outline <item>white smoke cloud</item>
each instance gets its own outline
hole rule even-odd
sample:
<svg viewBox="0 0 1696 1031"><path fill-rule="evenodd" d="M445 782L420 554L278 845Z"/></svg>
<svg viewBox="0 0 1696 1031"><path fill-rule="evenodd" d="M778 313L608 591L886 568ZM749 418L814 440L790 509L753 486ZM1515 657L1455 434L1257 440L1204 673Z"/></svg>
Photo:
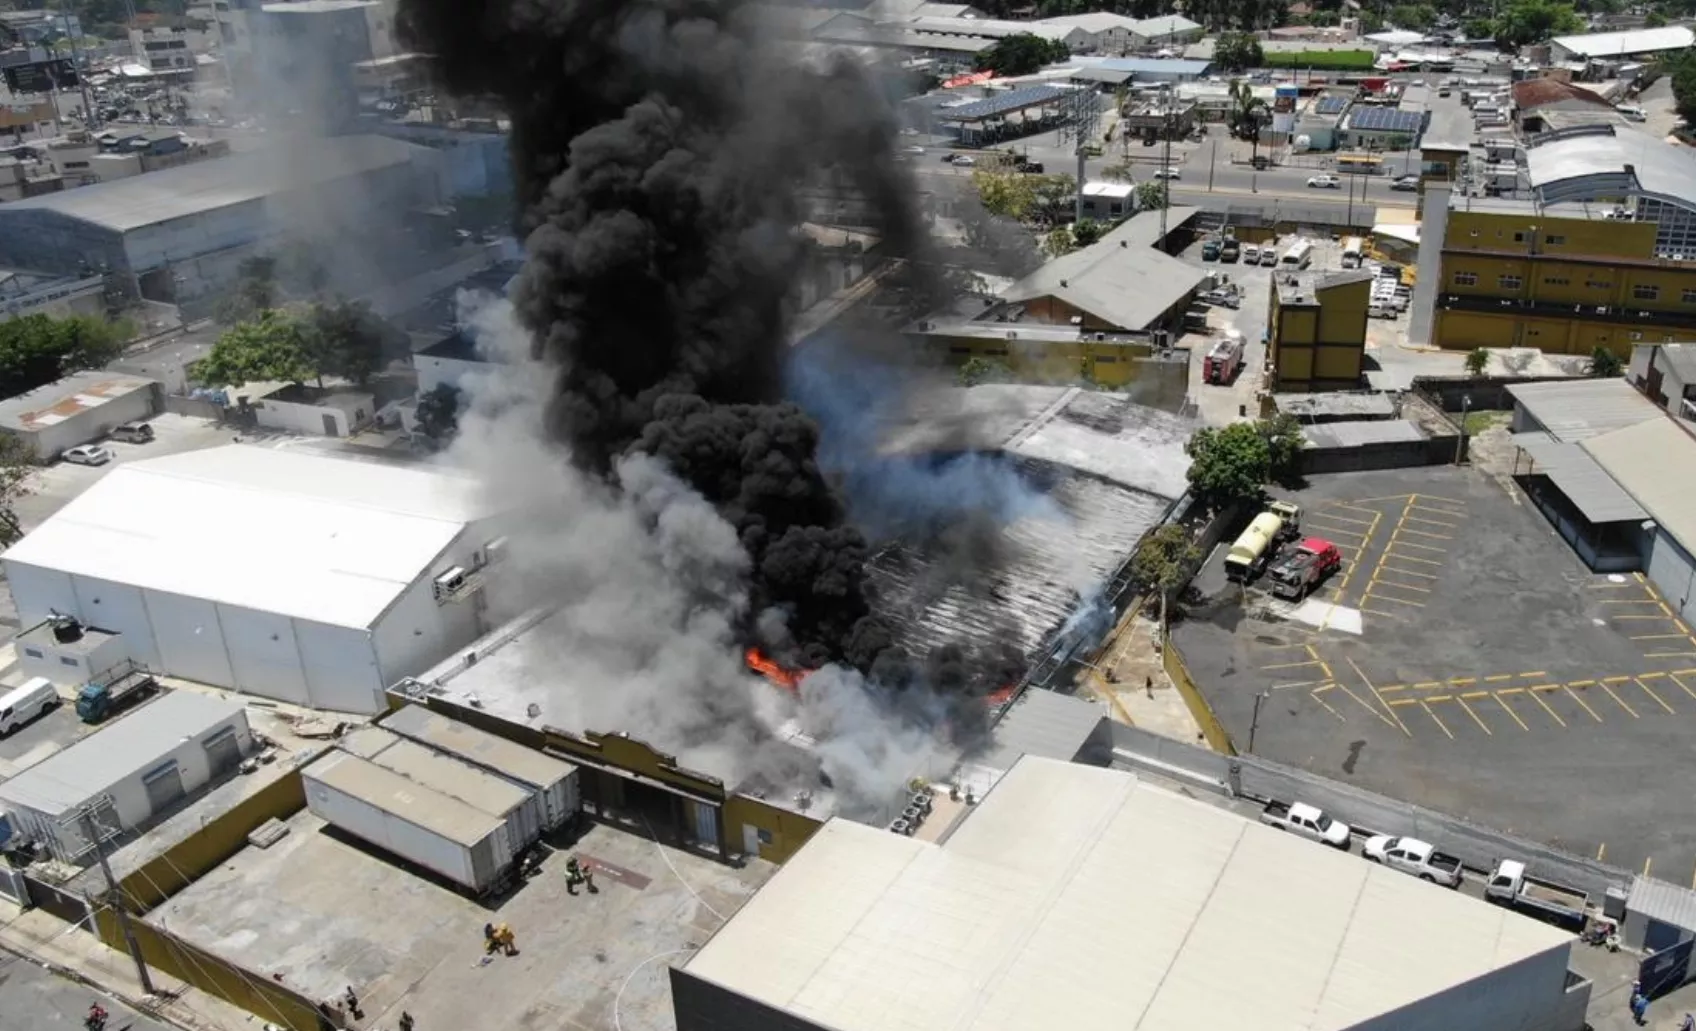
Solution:
<svg viewBox="0 0 1696 1031"><path fill-rule="evenodd" d="M444 461L472 471L510 508L506 564L512 597L495 596L510 615L543 604L557 612L530 634L530 696L545 690L544 719L567 730L622 731L678 755L681 761L735 785L752 776L779 792L820 791L820 769L832 784L840 812L880 817L914 775L940 776L956 758L924 728L922 692L911 692L906 715L889 712L855 671L829 668L810 675L794 698L747 671L737 630L746 616L749 558L734 529L700 495L649 455L628 455L616 464L612 485L583 475L570 463L567 451L544 434L546 405L557 373L531 358L529 340L507 301L462 297L462 321L491 361L487 372L462 383L467 405ZM810 760L796 752L797 734L813 740ZM757 621L767 629L779 614L763 611Z"/></svg>

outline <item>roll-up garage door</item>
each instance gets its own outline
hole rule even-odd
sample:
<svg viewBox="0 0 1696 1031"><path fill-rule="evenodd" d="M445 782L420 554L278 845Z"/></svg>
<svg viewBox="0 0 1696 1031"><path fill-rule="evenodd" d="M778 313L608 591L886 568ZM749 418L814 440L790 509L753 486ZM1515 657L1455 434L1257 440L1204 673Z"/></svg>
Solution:
<svg viewBox="0 0 1696 1031"><path fill-rule="evenodd" d="M239 742L234 728L226 728L204 742L203 746L207 756L211 776L215 779L234 770L241 761Z"/></svg>
<svg viewBox="0 0 1696 1031"><path fill-rule="evenodd" d="M157 813L165 809L184 796L184 791L179 769L173 760L144 775L143 782L152 811Z"/></svg>

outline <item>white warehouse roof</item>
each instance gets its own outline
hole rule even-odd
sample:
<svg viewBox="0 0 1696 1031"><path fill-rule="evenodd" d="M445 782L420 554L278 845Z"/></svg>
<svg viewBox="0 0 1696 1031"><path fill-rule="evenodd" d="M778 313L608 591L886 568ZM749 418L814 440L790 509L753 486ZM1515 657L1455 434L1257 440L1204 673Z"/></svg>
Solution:
<svg viewBox="0 0 1696 1031"><path fill-rule="evenodd" d="M1571 53L1590 58L1604 59L1653 52L1687 49L1696 44L1696 34L1688 27L1675 25L1611 32L1554 37L1551 42Z"/></svg>
<svg viewBox="0 0 1696 1031"><path fill-rule="evenodd" d="M838 819L830 821L683 967L683 973L836 1031L1024 1031L1041 1028L1189 1031L1202 1026L1317 1031L1352 1027L1519 962L1560 951L1551 994L1559 996L1570 935L1522 916L1286 835L1217 807L1142 783L1132 774L1026 756L940 846Z"/></svg>
<svg viewBox="0 0 1696 1031"><path fill-rule="evenodd" d="M200 735L245 710L242 704L191 691L172 691L0 784L0 802L27 808L51 817L62 814L109 790L118 783L164 759L186 739Z"/></svg>
<svg viewBox="0 0 1696 1031"><path fill-rule="evenodd" d="M120 465L3 554L6 561L340 627L367 629L427 569L469 524L490 511L474 481L443 472L341 458L303 451L232 445Z"/></svg>

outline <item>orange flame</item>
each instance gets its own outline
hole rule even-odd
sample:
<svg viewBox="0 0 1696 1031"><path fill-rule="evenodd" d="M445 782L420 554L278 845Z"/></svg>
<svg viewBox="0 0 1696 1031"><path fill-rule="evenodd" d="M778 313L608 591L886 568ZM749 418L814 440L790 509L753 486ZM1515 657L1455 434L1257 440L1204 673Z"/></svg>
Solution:
<svg viewBox="0 0 1696 1031"><path fill-rule="evenodd" d="M798 691L800 681L805 676L807 671L793 671L785 669L756 648L750 648L744 653L747 666L775 685L793 693Z"/></svg>

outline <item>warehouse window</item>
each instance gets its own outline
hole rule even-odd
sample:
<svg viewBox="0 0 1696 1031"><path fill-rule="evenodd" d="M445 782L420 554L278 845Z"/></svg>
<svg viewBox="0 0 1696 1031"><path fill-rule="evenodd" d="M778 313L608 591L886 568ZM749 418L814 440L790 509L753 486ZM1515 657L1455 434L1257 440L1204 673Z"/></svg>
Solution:
<svg viewBox="0 0 1696 1031"><path fill-rule="evenodd" d="M1543 281L1545 285L1556 286L1563 286L1570 285L1570 279L1563 277L1546 277Z"/></svg>
<svg viewBox="0 0 1696 1031"><path fill-rule="evenodd" d="M73 667L79 667L79 661L77 658L69 656L60 656L59 660L62 665Z"/></svg>
<svg viewBox="0 0 1696 1031"><path fill-rule="evenodd" d="M1696 304L1696 289L1687 288L1682 290L1681 297L1681 302L1685 304Z"/></svg>
<svg viewBox="0 0 1696 1031"><path fill-rule="evenodd" d="M1516 243L1520 243L1525 242L1525 233L1521 232L1515 232L1513 235L1513 241Z"/></svg>
<svg viewBox="0 0 1696 1031"><path fill-rule="evenodd" d="M1478 282L1475 273L1463 272L1454 273L1453 282L1455 286L1474 286Z"/></svg>
<svg viewBox="0 0 1696 1031"><path fill-rule="evenodd" d="M1517 290L1521 288L1523 284L1522 278L1517 275L1503 275L1499 277L1499 288L1509 290Z"/></svg>
<svg viewBox="0 0 1696 1031"><path fill-rule="evenodd" d="M31 647L25 647L24 650L25 654L30 657L40 659L44 658L44 653L39 649Z"/></svg>
<svg viewBox="0 0 1696 1031"><path fill-rule="evenodd" d="M1633 286L1633 298L1639 300L1648 300L1652 301L1658 299L1658 286L1645 284L1638 284Z"/></svg>
<svg viewBox="0 0 1696 1031"><path fill-rule="evenodd" d="M1642 333L1639 331L1632 331L1628 333L1628 339L1635 341L1642 339Z"/></svg>
<svg viewBox="0 0 1696 1031"><path fill-rule="evenodd" d="M1611 289L1612 285L1610 282L1601 281L1587 280L1585 285L1589 288L1596 289Z"/></svg>
<svg viewBox="0 0 1696 1031"><path fill-rule="evenodd" d="M1548 235L1545 239L1546 244L1552 246L1557 246L1564 245L1566 241L1564 235Z"/></svg>

